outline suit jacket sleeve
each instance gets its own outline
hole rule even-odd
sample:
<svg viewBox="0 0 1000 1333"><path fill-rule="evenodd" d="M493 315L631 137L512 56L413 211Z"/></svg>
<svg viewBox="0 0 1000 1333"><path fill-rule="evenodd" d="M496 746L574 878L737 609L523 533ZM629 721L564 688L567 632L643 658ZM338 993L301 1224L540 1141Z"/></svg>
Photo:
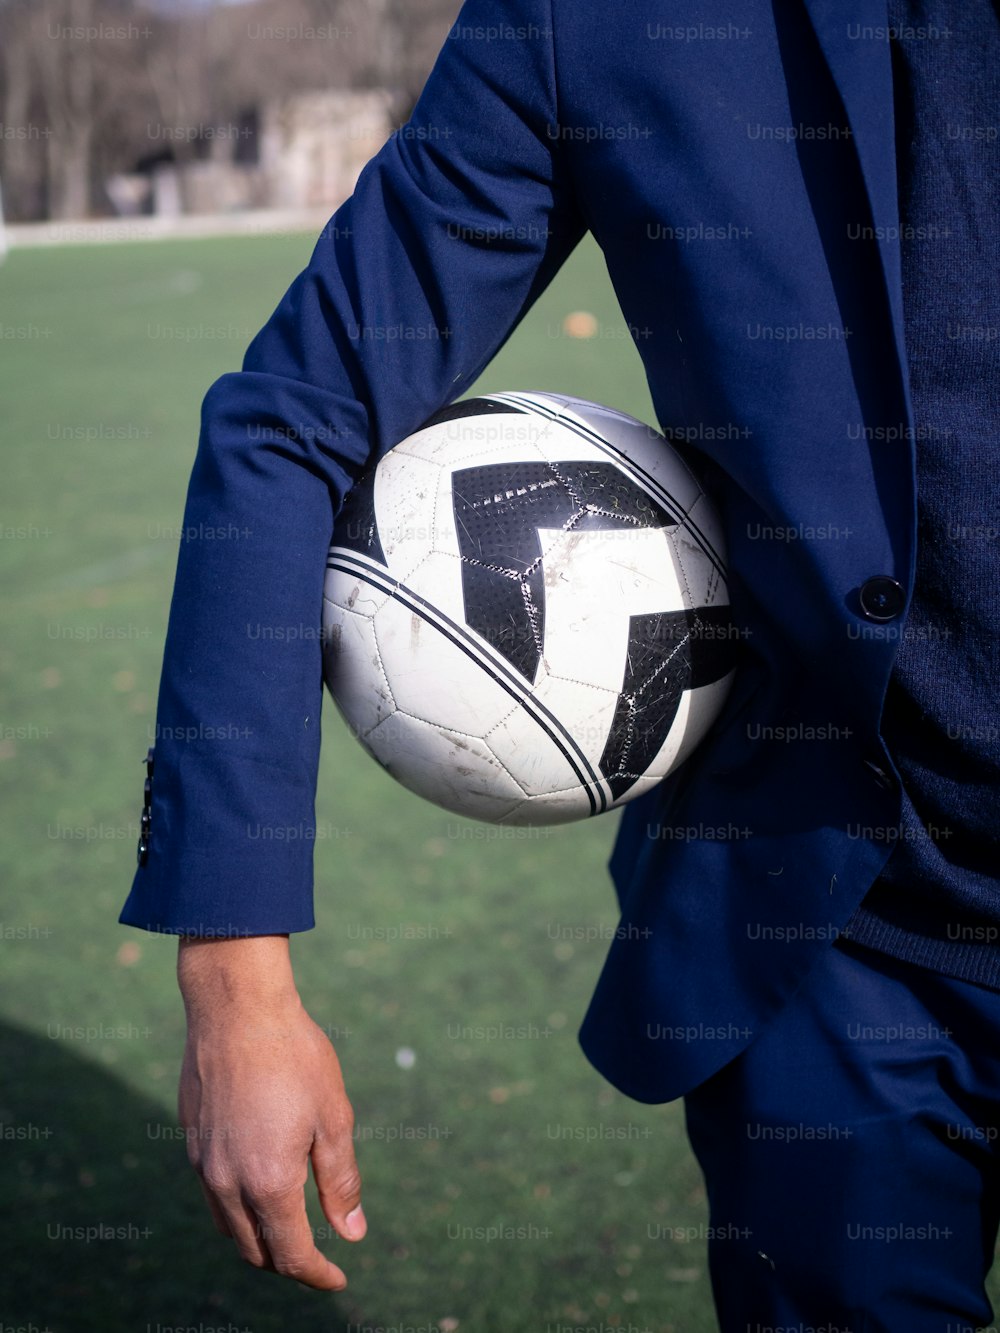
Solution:
<svg viewBox="0 0 1000 1333"><path fill-rule="evenodd" d="M223 376L208 390L187 500L159 692L147 857L138 869L120 920L146 929L203 935L285 933L312 926L312 864L322 685L319 631L326 552L342 497L366 465L470 386L584 232L560 151L550 0L469 0L454 26L412 117L367 165L352 197L329 222L309 262L249 348L241 371Z"/></svg>

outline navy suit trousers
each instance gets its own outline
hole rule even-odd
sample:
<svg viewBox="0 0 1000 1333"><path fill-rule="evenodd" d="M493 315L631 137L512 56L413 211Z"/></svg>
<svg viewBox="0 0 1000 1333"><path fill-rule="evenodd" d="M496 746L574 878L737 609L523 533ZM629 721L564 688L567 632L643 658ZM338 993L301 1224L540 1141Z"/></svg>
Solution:
<svg viewBox="0 0 1000 1333"><path fill-rule="evenodd" d="M992 1262L1000 1211L1000 995L839 939L775 1021L740 1055L685 1098L689 1137L705 1176L710 1206L709 1255L714 1296L723 1333L763 1333L776 1328L858 1333L968 1333L992 1320L983 1282Z"/></svg>

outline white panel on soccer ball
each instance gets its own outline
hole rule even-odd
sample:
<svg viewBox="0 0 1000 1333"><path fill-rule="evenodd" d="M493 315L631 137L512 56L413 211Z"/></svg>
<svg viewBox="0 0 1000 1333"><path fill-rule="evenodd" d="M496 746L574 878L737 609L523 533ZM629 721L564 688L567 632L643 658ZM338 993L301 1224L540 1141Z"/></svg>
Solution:
<svg viewBox="0 0 1000 1333"><path fill-rule="evenodd" d="M324 665L327 682L349 727L360 738L379 725L394 709L392 693L382 671L372 622L369 618L324 603Z"/></svg>
<svg viewBox="0 0 1000 1333"><path fill-rule="evenodd" d="M378 611L389 599L390 594L374 587L361 575L354 572L337 569L327 569L324 582L324 625L335 609L353 613L358 616L372 619Z"/></svg>
<svg viewBox="0 0 1000 1333"><path fill-rule="evenodd" d="M593 808L584 788L579 785L564 791L558 791L535 797L527 798L502 820L503 824L515 826L549 826L572 822L589 817L593 812Z"/></svg>
<svg viewBox="0 0 1000 1333"><path fill-rule="evenodd" d="M596 770L596 761L604 749L618 696L595 690L586 692L587 708L580 708L583 686L545 680L534 695L559 722L547 720L544 714L520 707L510 712L503 722L487 731L484 740L525 794L533 796L578 786L590 776L587 765ZM566 696L571 696L575 706L572 725L567 725Z"/></svg>
<svg viewBox="0 0 1000 1333"><path fill-rule="evenodd" d="M608 740L619 699L620 678L617 688L601 688L581 683L575 679L546 675L540 678L533 693L535 698L555 716L562 720L563 730L575 748L581 752L595 769ZM623 668L619 665L619 677Z"/></svg>
<svg viewBox="0 0 1000 1333"><path fill-rule="evenodd" d="M718 716L729 692L735 672L731 672L721 680L686 692L684 699L688 709L687 725L682 746L675 759L674 764L682 762L696 747Z"/></svg>
<svg viewBox="0 0 1000 1333"><path fill-rule="evenodd" d="M449 471L496 461L510 459L535 461L541 456L537 451L538 441L548 435L550 423L544 418L513 409L509 412L488 412L482 415L458 417L417 433L408 440L408 448L419 452L420 456L443 466Z"/></svg>
<svg viewBox="0 0 1000 1333"><path fill-rule="evenodd" d="M395 456L413 458L439 468L448 467L446 459L439 456L432 458L426 444L426 439L434 439L436 428L431 428L418 431L392 447L390 453Z"/></svg>
<svg viewBox="0 0 1000 1333"><path fill-rule="evenodd" d="M539 530L545 575L544 670L548 675L573 679L616 691L620 690L626 665L631 617L683 609L685 605L672 546L663 530L630 528L621 531Z"/></svg>
<svg viewBox="0 0 1000 1333"><path fill-rule="evenodd" d="M435 539L432 546L433 551L460 557L460 548L455 519L453 486L454 480L453 470L442 469L435 501Z"/></svg>
<svg viewBox="0 0 1000 1333"><path fill-rule="evenodd" d="M374 501L379 540L392 578L404 580L434 547L434 514L441 472L439 468L411 455L391 451L380 460L375 480Z"/></svg>
<svg viewBox="0 0 1000 1333"><path fill-rule="evenodd" d="M617 809L651 790L661 781L664 774L651 769L622 793L610 808Z"/></svg>
<svg viewBox="0 0 1000 1333"><path fill-rule="evenodd" d="M466 612L462 584L462 562L459 553L438 550L430 553L410 575L406 581L405 587L418 596L424 598L434 607L461 628L466 627Z"/></svg>
<svg viewBox="0 0 1000 1333"><path fill-rule="evenodd" d="M456 813L497 823L511 814L525 797L483 740L441 728L398 711L365 739L367 746L386 770L414 792Z"/></svg>
<svg viewBox="0 0 1000 1333"><path fill-rule="evenodd" d="M539 445L545 457L555 463L575 461L592 461L596 462L613 461L610 455L600 447L599 441L557 419L551 421L547 432L539 441Z"/></svg>
<svg viewBox="0 0 1000 1333"><path fill-rule="evenodd" d="M456 731L481 736L511 707L510 695L483 668L481 658L471 658L432 623L399 602L391 601L380 612L375 622L376 643L398 708L430 723L445 725Z"/></svg>
<svg viewBox="0 0 1000 1333"><path fill-rule="evenodd" d="M695 606L714 605L728 605L728 592L719 566L725 567L726 552L723 534L714 506L706 496L702 496L687 516L687 522L671 530L672 543L690 591L690 604ZM715 561L710 557L709 551L715 555Z"/></svg>

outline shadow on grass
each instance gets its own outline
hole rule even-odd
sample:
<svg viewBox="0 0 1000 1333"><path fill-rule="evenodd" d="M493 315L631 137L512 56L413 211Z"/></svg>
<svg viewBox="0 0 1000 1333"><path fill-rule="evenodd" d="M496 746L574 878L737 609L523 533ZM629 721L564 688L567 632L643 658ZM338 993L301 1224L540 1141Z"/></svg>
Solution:
<svg viewBox="0 0 1000 1333"><path fill-rule="evenodd" d="M64 1043L0 1025L0 1323L32 1333L125 1333L172 1333L178 1329L225 1333L343 1333L348 1323L379 1323L353 1309L349 1296L307 1292L293 1282L243 1266L229 1241L215 1233L174 1123L159 1104L132 1091L110 1073L66 1051Z"/></svg>

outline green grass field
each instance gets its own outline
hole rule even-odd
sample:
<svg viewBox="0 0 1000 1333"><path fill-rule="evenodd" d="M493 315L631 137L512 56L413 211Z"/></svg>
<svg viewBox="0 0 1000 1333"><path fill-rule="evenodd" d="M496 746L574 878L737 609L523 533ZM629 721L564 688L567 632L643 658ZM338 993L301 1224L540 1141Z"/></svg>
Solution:
<svg viewBox="0 0 1000 1333"><path fill-rule="evenodd" d="M356 1112L370 1236L358 1247L323 1239L351 1276L347 1293L327 1298L244 1267L212 1228L174 1126L174 1088L183 1030L170 940L118 927L115 918L132 876L144 754L150 734L183 502L203 392L218 373L237 367L245 345L310 252L307 236L15 251L0 270L3 634L0 650L0 784L7 834L2 842L0 1172L0 1322L45 1330L295 1330L554 1330L561 1325L706 1333L713 1328L703 1243L663 1237L707 1222L699 1173L687 1150L679 1107L643 1107L615 1094L585 1062L575 1036L616 920L605 864L616 819L495 841L398 789L344 734L329 706L318 807L317 929L293 943L301 989L313 1016L334 1036ZM604 400L652 420L644 379L595 246L583 246L483 378L482 387L554 388ZM599 336L583 342L561 334L563 315L581 307L598 316ZM524 1036L491 1040L461 1030L502 1024ZM516 1239L489 1240L486 1228L520 1228ZM411 1068L396 1063L401 1047L416 1054Z"/></svg>
<svg viewBox="0 0 1000 1333"><path fill-rule="evenodd" d="M7 832L0 845L0 1326L58 1333L202 1333L563 1332L568 1328L694 1333L714 1330L702 1239L707 1216L699 1173L686 1146L680 1106L644 1107L619 1096L586 1064L574 1038L616 921L605 865L616 820L493 841L397 788L348 738L327 706L316 847L318 929L293 943L300 986L310 1011L335 1040L355 1108L370 1235L358 1248L323 1238L351 1276L347 1292L330 1298L244 1267L212 1227L174 1125L174 1088L183 1034L172 941L119 927L115 919L132 877L144 755L149 739L182 510L203 391L220 372L238 367L243 349L310 252L307 236L15 251L0 270L0 430L4 471L0 512L3 636L0 646L0 794ZM481 388L548 388L581 393L653 420L643 376L595 247L584 244L483 378ZM598 316L599 336L584 342L561 335L562 317L580 307ZM491 1041L463 1031L500 1024L525 1034ZM520 1228L516 1239L488 1240L494 1227ZM415 1053L411 1068L396 1062L402 1048Z"/></svg>

